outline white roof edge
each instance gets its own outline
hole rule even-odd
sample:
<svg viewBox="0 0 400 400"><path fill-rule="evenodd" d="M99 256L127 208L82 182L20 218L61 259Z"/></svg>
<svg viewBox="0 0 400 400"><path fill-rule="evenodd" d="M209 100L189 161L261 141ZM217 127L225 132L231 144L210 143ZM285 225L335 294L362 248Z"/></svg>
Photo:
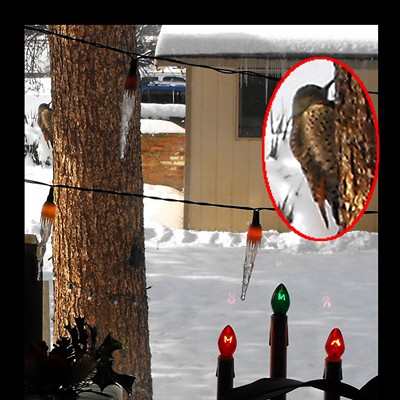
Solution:
<svg viewBox="0 0 400 400"><path fill-rule="evenodd" d="M156 48L156 57L173 59L184 58L216 57L221 58L260 58L264 57L275 58L293 58L315 56L337 56L349 58L378 58L378 25L223 25L162 25Z"/></svg>

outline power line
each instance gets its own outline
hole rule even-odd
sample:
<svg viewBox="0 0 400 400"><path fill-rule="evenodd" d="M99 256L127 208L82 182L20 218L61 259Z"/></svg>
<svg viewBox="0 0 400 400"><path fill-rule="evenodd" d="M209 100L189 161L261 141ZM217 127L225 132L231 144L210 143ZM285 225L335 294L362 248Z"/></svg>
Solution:
<svg viewBox="0 0 400 400"><path fill-rule="evenodd" d="M29 179L25 179L25 182L29 183L42 185L50 187L54 187L70 189L91 192L116 195L123 196L143 198L172 202L176 202L195 205L234 209L249 210L253 211L258 210L262 210L275 211L274 207L255 207L214 203L201 201L197 201L182 199L167 198L156 196L152 196L136 193L101 189L95 188L81 187L62 184L50 184Z"/></svg>
<svg viewBox="0 0 400 400"><path fill-rule="evenodd" d="M218 203L214 203L202 201L197 201L185 199L164 198L164 197L146 195L137 193L111 190L107 190L96 188L81 187L68 185L64 184L50 184L38 181L27 179L23 179L27 183L42 185L50 187L54 187L77 190L91 192L123 196L143 198L171 202L177 202L181 203L194 205L214 207L236 209L255 211L264 211L262 210L271 211L277 211L272 207L253 207L249 206L233 205ZM379 212L372 210L366 210L363 214L376 214Z"/></svg>
<svg viewBox="0 0 400 400"><path fill-rule="evenodd" d="M235 74L253 76L261 77L269 80L280 81L282 77L275 77L277 76L263 74L255 71L247 70L235 70L219 67L215 67L205 64L192 63L185 61L167 57L153 56L127 51L122 49L87 40L80 38L78 38L41 28L25 25L24 28L30 30L38 31L47 35L52 35L69 40L75 41L100 48L128 55L127 56L155 60L160 60L192 67L196 67L213 70L221 73L230 74ZM370 94L378 95L378 91L366 91Z"/></svg>
<svg viewBox="0 0 400 400"><path fill-rule="evenodd" d="M279 81L281 78L275 76L271 76L259 73L255 71L245 70L234 70L226 68L215 67L205 64L192 63L185 61L178 60L173 58L156 56L151 56L134 52L132 52L111 46L106 45L96 42L86 40L81 38L77 38L45 29L24 25L25 29L37 31L48 35L52 35L63 38L69 40L75 41L100 48L124 54L133 57L156 60L165 61L173 63L181 64L186 66L197 67L201 68L214 70L221 73L230 74L238 74L245 75L256 76L271 80Z"/></svg>

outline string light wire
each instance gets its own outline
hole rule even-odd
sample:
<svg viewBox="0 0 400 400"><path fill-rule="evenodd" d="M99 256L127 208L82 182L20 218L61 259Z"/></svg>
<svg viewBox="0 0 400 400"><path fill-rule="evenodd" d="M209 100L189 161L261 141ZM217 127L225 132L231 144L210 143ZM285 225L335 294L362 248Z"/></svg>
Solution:
<svg viewBox="0 0 400 400"><path fill-rule="evenodd" d="M75 41L96 47L120 53L127 55L130 57L134 57L153 60L165 61L193 67L197 67L201 68L214 70L221 73L230 74L236 74L256 76L261 77L272 80L279 81L281 78L275 76L271 76L259 73L255 71L245 70L235 70L224 68L219 67L215 67L205 64L201 64L178 60L173 58L156 56L151 56L134 52L127 51L122 49L83 39L70 36L45 29L29 26L25 26L25 29L30 30L37 31L48 35L52 35L69 40Z"/></svg>
<svg viewBox="0 0 400 400"><path fill-rule="evenodd" d="M117 191L113 190L107 190L95 188L73 186L62 184L50 184L29 179L25 179L26 183L36 184L61 188L72 189L76 190L94 192L115 195L132 197L145 198L155 200L159 200L171 202L176 202L195 205L215 207L248 210L254 211L257 210L262 210L275 211L274 207L256 207L236 205L223 204L219 203L214 203L202 201L197 201L185 199L166 198L157 196L153 196L130 192Z"/></svg>
<svg viewBox="0 0 400 400"><path fill-rule="evenodd" d="M32 26L25 25L24 29L40 32L44 34L51 35L78 42L127 55L131 58L133 57L167 61L173 63L181 64L187 66L196 67L214 70L221 73L230 74L237 74L257 76L272 80L278 81L282 78L271 76L248 70L234 70L207 65L187 62L167 57L151 56L127 51L122 49L83 39L70 36L45 29ZM125 196L129 196L174 202L178 202L188 204L226 208L248 210L254 211L259 210L275 211L274 207L256 207L233 205L183 199L164 198L156 196L150 196L142 194L116 191L72 186L60 184L55 184L51 185L41 182L25 179L25 182L39 184L56 187L110 194ZM372 211L366 210L363 214L379 213L376 211ZM371 91L372 94L378 94L378 91Z"/></svg>
<svg viewBox="0 0 400 400"><path fill-rule="evenodd" d="M271 211L277 211L272 207L254 207L248 206L227 204L207 202L203 201L196 201L187 199L183 199L167 198L142 194L131 192L127 192L111 190L107 190L96 188L81 187L68 185L64 184L50 184L38 181L27 179L23 179L26 183L42 185L46 186L77 190L91 192L123 196L143 198L162 201L175 202L194 205L215 207L224 208L238 209L252 211L264 211L262 210ZM370 210L366 210L363 214L377 214L379 211Z"/></svg>
<svg viewBox="0 0 400 400"><path fill-rule="evenodd" d="M131 52L118 48L87 40L80 38L78 38L41 28L25 25L24 29L40 32L47 35L52 35L69 40L78 42L104 49L124 54L130 57L134 57L146 59L164 61L171 62L169 63L214 70L214 71L226 74L235 74L253 76L265 78L266 80L280 81L281 77L263 74L255 71L241 69L239 70L234 70L226 68L215 67L205 64L194 63L167 57L157 56L153 56ZM378 91L368 91L368 93L378 95Z"/></svg>

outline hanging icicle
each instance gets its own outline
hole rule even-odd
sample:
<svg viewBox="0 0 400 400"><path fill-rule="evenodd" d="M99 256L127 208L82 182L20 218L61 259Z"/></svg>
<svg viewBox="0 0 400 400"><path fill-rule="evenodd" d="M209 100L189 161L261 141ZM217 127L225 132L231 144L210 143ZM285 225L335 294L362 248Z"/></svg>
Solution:
<svg viewBox="0 0 400 400"><path fill-rule="evenodd" d="M252 222L249 227L247 235L246 249L246 253L243 268L243 276L242 287L241 300L245 301L246 294L252 273L257 252L258 249L261 243L262 235L262 228L260 224L259 211L257 208L253 213L253 218Z"/></svg>
<svg viewBox="0 0 400 400"><path fill-rule="evenodd" d="M120 158L123 159L125 155L125 150L128 134L131 128L132 124L131 120L133 112L135 105L135 96L131 97L126 94L123 97L122 109L121 126L120 149Z"/></svg>
<svg viewBox="0 0 400 400"><path fill-rule="evenodd" d="M42 205L40 224L41 222L40 233L41 240L38 245L36 255L38 262L38 274L37 279L41 280L42 271L43 265L43 259L46 249L46 244L50 236L55 217L56 209L54 202L53 193L54 189L51 186L46 202Z"/></svg>
<svg viewBox="0 0 400 400"><path fill-rule="evenodd" d="M128 74L126 77L124 87L124 93L122 107L121 133L120 142L120 158L123 159L125 155L125 150L127 139L128 134L131 127L131 119L132 115L135 105L135 93L137 88L139 84L139 79L137 71L137 65L138 61L137 58L131 58L131 62Z"/></svg>

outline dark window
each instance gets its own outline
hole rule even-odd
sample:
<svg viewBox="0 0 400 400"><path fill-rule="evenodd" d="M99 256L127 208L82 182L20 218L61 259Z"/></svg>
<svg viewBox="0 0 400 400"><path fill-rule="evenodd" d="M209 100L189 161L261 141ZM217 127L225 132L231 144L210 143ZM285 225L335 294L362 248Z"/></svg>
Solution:
<svg viewBox="0 0 400 400"><path fill-rule="evenodd" d="M279 81L274 79L267 79L262 76L257 76L242 74L240 74L239 83L239 138L261 138L264 119L268 102L271 97L273 92Z"/></svg>

